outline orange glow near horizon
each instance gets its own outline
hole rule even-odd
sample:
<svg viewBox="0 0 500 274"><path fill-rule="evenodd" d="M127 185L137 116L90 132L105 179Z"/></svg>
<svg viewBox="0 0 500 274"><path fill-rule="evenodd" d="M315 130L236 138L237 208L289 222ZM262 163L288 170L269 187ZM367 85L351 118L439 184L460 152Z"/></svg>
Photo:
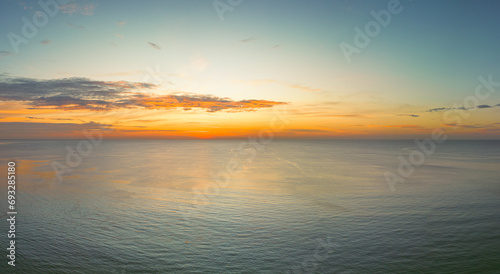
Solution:
<svg viewBox="0 0 500 274"><path fill-rule="evenodd" d="M23 100L0 101L0 127L3 139L84 139L83 130L102 130L106 138L113 139L242 139L255 136L262 132L272 132L274 139L403 139L428 136L435 128L442 128L452 135L467 138L494 138L500 131L500 124L495 122L494 117L499 108L490 107L477 112L469 119L467 124L457 125L445 122L444 112L428 111L420 111L419 115L411 114L398 114L402 108L388 104L377 107L373 102L359 102L354 100L343 102L290 102L256 99L238 100L210 95L183 94L177 95L161 95L153 92L149 93L137 92L133 90L152 87L148 84L123 81L92 81L84 79L76 79L85 87L89 85L99 85L103 92L95 94L91 92L77 97L64 96L40 97L36 99L29 97Z"/></svg>

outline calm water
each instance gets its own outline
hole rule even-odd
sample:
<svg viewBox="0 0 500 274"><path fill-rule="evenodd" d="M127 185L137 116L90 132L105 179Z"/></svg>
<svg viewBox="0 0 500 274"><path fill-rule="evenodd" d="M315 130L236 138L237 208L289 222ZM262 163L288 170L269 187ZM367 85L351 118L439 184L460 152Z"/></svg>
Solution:
<svg viewBox="0 0 500 274"><path fill-rule="evenodd" d="M58 182L52 167L54 161L65 164L66 146L76 148L79 141L0 141L0 175L5 179L8 160L16 160L18 177L17 254L15 272L26 273L69 272L97 273L283 273L289 272L342 273L500 273L500 141L448 141L438 145L435 153L426 159L405 182L396 184L396 191L392 193L385 180L384 171L397 172L399 154L405 157L416 148L412 141L275 141L259 150L239 146L242 141L104 141ZM2 258L6 255L8 223L3 220L0 224ZM6 180L2 180L0 196L1 213L7 211ZM0 273L12 270L3 258ZM233 165L239 165L240 171L227 175ZM228 179L218 186L212 177Z"/></svg>

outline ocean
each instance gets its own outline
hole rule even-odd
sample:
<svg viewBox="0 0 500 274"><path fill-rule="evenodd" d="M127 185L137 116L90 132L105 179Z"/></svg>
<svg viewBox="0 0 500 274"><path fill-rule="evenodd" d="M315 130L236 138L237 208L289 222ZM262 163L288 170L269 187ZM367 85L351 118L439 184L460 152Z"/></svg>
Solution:
<svg viewBox="0 0 500 274"><path fill-rule="evenodd" d="M384 174L397 174L401 160L419 149L412 140L275 140L266 144L251 144L243 140L106 140L96 144L78 140L0 140L0 175L7 178L8 161L16 163L16 223L15 268L8 265L7 250L9 246L7 214L7 180L3 178L0 199L2 219L0 223L2 264L0 272L5 273L455 273L500 273L500 141L447 141L436 145L434 152L413 168L412 174L390 187Z"/></svg>

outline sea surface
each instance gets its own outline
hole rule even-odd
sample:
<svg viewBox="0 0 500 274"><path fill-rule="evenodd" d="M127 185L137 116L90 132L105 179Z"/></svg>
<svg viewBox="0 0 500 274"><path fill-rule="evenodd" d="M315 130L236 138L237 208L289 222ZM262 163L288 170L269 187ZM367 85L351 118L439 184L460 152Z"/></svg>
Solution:
<svg viewBox="0 0 500 274"><path fill-rule="evenodd" d="M402 159L408 159L411 152L420 150L412 140L394 141L349 141L345 140L299 141L276 140L266 144L235 140L134 140L106 140L96 144L79 140L0 140L0 174L2 181L0 195L0 227L1 273L500 273L500 141L447 141L437 144L433 153L414 166L413 173L390 187L385 176L388 171L396 175ZM7 164L10 160L16 162L16 267L7 266L8 225L7 218Z"/></svg>

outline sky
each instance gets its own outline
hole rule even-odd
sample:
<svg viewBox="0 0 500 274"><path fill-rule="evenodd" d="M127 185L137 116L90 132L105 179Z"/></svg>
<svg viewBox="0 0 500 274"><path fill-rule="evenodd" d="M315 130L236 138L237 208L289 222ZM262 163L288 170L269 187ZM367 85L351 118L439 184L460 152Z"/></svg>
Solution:
<svg viewBox="0 0 500 274"><path fill-rule="evenodd" d="M500 32L499 1L419 1L415 0L363 1L354 0L322 1L241 0L125 1L61 0L17 1L11 0L0 3L0 139L51 139L82 138L84 130L105 130L106 138L127 139L218 139L244 138L269 131L277 138L344 139L396 139L429 138L435 128L440 128L454 139L498 139L500 135Z"/></svg>

